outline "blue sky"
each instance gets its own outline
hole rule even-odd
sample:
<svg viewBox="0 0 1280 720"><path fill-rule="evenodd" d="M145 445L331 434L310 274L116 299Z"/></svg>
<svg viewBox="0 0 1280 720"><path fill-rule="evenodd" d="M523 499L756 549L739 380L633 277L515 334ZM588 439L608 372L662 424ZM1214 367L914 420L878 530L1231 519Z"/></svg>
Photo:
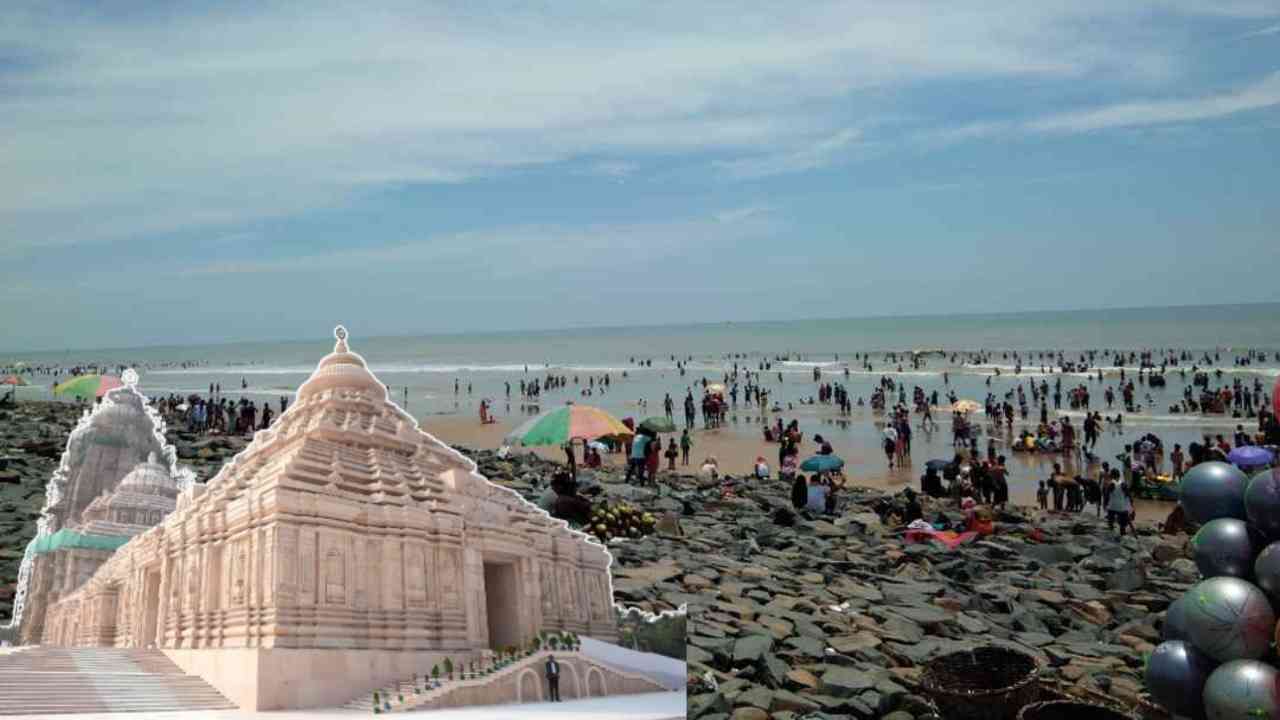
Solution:
<svg viewBox="0 0 1280 720"><path fill-rule="evenodd" d="M342 320L365 335L675 322L1280 301L1280 1L863 2L861 3L614 2L337 4L177 3L5 3L0 15L0 351L315 336Z"/></svg>

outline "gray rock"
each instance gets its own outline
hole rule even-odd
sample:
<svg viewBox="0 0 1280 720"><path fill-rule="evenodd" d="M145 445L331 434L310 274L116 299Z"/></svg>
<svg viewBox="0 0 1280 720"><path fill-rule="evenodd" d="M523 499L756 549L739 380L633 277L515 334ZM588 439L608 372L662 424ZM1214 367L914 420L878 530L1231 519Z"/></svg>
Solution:
<svg viewBox="0 0 1280 720"><path fill-rule="evenodd" d="M750 635L739 638L735 643L733 649L733 659L735 663L746 662L754 663L759 660L772 648L773 640L769 635Z"/></svg>
<svg viewBox="0 0 1280 720"><path fill-rule="evenodd" d="M875 687L875 680L870 674L845 667L829 667L821 677L824 691L836 697L849 697Z"/></svg>

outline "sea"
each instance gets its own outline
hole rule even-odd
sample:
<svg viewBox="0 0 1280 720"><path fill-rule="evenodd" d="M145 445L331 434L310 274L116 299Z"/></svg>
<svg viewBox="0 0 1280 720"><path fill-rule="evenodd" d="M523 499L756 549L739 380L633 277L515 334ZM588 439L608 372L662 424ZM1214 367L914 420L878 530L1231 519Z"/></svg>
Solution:
<svg viewBox="0 0 1280 720"><path fill-rule="evenodd" d="M363 337L358 326L348 327L350 348L363 356L397 403L419 418L452 414L475 416L481 399L487 399L499 418L522 416L570 402L596 405L620 417L662 415L664 396L671 395L678 419L686 392L700 398L702 382L721 382L734 367L759 373L758 380L786 420L795 419L872 461L882 419L868 407L856 408L852 417L840 418L830 406L808 405L820 382L841 383L855 399L867 400L885 375L906 386L909 400L915 387L983 402L988 392L1000 399L1020 385L1061 380L1064 388L1087 385L1095 408L1110 417L1121 411L1102 403L1104 387L1117 385L1122 369L1107 361L1107 351L1187 351L1193 358L1169 369L1165 388L1138 387L1141 412L1127 413L1101 451L1109 455L1145 431L1184 445L1206 433L1229 433L1246 418L1169 412L1191 380L1191 365L1212 370L1214 387L1240 380L1249 388L1261 383L1268 398L1280 372L1280 303L1265 304L752 322L508 332L485 332L397 337ZM51 398L52 383L69 378L71 367L93 365L114 373L131 366L139 372L141 391L153 396L208 395L211 384L225 396L273 403L291 396L335 342L327 328L314 337L236 343L25 353L0 351L0 374L16 370L33 383L18 390L20 399ZM735 409L728 430L756 435L775 415L744 406ZM520 383L553 376L565 378L565 387L544 391L535 404L520 398ZM1090 350L1098 353L1088 373L1062 373L1053 359L1059 351L1074 361ZM923 365L912 367L910 351L937 351L921 355ZM1083 419L1083 412L1069 409L1049 414ZM1248 366L1238 362L1252 351L1256 355Z"/></svg>

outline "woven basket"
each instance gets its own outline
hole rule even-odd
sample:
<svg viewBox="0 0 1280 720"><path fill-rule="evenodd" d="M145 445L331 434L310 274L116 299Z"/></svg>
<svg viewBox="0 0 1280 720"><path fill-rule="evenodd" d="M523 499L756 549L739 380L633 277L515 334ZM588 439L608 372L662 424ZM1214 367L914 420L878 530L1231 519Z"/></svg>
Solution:
<svg viewBox="0 0 1280 720"><path fill-rule="evenodd" d="M1017 720L1133 720L1133 716L1096 704L1071 701L1052 701L1037 703L1025 706L1017 715Z"/></svg>
<svg viewBox="0 0 1280 720"><path fill-rule="evenodd" d="M1015 720L1023 707L1040 699L1037 678L1039 667L1035 658L1025 653L1002 646L981 646L969 651L960 651L937 657L925 664L921 678L921 687L948 720Z"/></svg>

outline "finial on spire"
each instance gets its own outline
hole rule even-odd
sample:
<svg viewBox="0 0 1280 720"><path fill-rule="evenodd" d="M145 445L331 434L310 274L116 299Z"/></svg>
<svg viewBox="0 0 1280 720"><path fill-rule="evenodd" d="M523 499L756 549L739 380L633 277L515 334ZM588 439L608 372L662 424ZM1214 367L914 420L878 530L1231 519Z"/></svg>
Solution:
<svg viewBox="0 0 1280 720"><path fill-rule="evenodd" d="M155 452L151 451L148 455L148 461L147 459L148 464L157 464L157 457Z"/></svg>
<svg viewBox="0 0 1280 720"><path fill-rule="evenodd" d="M132 368L128 368L123 373L121 379L124 385L129 388L133 388L138 384L139 377L136 371Z"/></svg>
<svg viewBox="0 0 1280 720"><path fill-rule="evenodd" d="M346 353L348 350L346 339L348 335L346 328L341 324L335 327L334 335L337 340L334 351L336 353Z"/></svg>

